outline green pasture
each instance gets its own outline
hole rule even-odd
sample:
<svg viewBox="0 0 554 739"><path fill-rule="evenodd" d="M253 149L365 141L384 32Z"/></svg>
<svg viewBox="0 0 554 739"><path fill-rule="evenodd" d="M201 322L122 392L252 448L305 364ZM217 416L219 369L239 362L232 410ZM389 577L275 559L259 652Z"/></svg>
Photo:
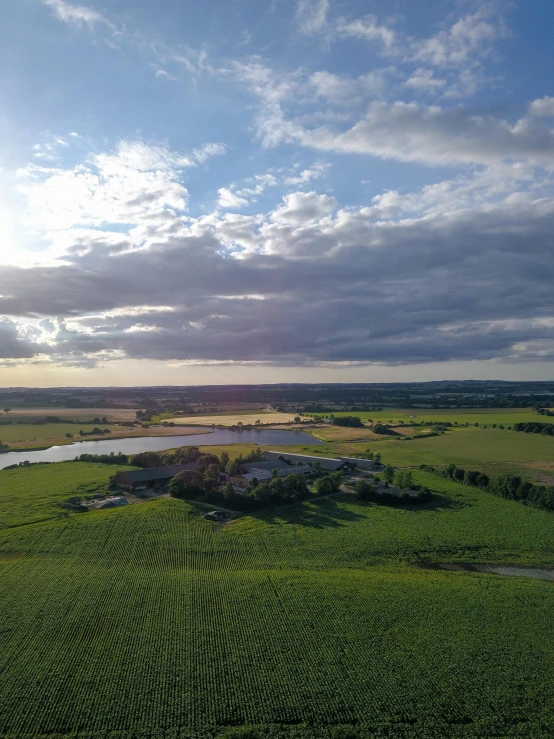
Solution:
<svg viewBox="0 0 554 739"><path fill-rule="evenodd" d="M26 507L49 506L83 488L103 487L114 467L67 462L0 473L0 509L11 504L13 527L0 530L0 737L40 737L210 739L243 723L258 727L260 737L279 739L329 739L339 725L358 725L361 737L420 739L507 737L546 739L554 734L554 621L554 589L551 583L473 573L429 571L416 566L420 560L494 562L554 566L553 515L418 471L416 478L436 491L432 502L420 508L393 508L359 502L346 495L239 519L222 527L205 521L192 506L178 500L162 500L115 510L83 513L21 527Z"/></svg>
<svg viewBox="0 0 554 739"><path fill-rule="evenodd" d="M450 429L444 434L427 438L423 437L410 440L401 440L396 438L389 440L369 440L357 443L341 442L328 442L322 445L312 446L294 447L296 452L315 454L321 456L355 456L368 450L381 453L383 461L394 466L445 465L452 463L462 466L479 465L493 463L501 468L501 463L511 464L515 462L543 461L554 462L554 438L545 436L489 428L459 427Z"/></svg>
<svg viewBox="0 0 554 739"><path fill-rule="evenodd" d="M5 444L17 444L19 448L34 448L47 445L48 441L60 439L60 443L69 443L80 440L79 431L91 432L95 428L114 428L107 424L85 424L77 423L73 424L65 423L42 424L20 423L0 423L0 440ZM69 440L65 438L67 433L73 434L74 438Z"/></svg>

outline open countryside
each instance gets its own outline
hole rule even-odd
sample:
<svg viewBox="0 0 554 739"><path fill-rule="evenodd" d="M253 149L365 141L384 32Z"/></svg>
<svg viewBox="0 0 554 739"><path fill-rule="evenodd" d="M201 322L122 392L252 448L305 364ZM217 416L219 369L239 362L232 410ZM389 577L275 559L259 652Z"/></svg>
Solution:
<svg viewBox="0 0 554 739"><path fill-rule="evenodd" d="M548 423L547 409L440 409L415 416L390 409L374 412L337 411L312 417L302 410L258 412L219 414L229 420L272 417L271 426L302 429L315 443L269 447L254 443L189 447L137 455L15 467L0 471L0 618L4 642L0 657L0 733L1 737L70 736L86 732L89 737L144 735L196 739L243 736L282 739L418 738L549 737L554 733L554 703L551 697L554 634L550 614L554 604L554 514L529 500L505 498L511 480L518 480L522 496L554 483L554 437L515 431L516 422ZM350 426L336 425L330 415L361 419ZM147 426L165 430L163 417L152 417ZM489 487L475 485L482 474Z"/></svg>

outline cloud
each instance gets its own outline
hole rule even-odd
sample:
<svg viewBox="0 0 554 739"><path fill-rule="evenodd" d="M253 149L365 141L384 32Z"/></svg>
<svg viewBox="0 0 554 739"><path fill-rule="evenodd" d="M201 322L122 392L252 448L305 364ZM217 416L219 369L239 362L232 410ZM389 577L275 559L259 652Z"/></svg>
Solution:
<svg viewBox="0 0 554 739"><path fill-rule="evenodd" d="M436 78L432 69L418 68L404 84L408 87L410 87L415 90L427 91L429 90L433 91L441 88L445 86L446 82L444 79Z"/></svg>
<svg viewBox="0 0 554 739"><path fill-rule="evenodd" d="M54 361L82 362L98 356L205 361L249 361L302 364L337 362L407 364L420 362L498 358L511 361L554 357L554 309L550 293L554 273L550 245L554 216L553 200L513 201L396 221L382 220L387 199L370 208L342 210L332 198L314 193L295 193L286 197L280 206L262 217L233 216L234 227L248 234L262 247L242 259L231 259L221 249L223 229L230 224L226 217L197 222L184 234L153 250L123 252L111 263L103 259L52 268L0 268L5 297L0 300L0 310L22 316L12 319L22 326L41 314L37 350ZM167 310L168 296L174 304Z"/></svg>
<svg viewBox="0 0 554 739"><path fill-rule="evenodd" d="M92 29L95 25L105 25L114 31L118 29L100 13L84 6L70 4L62 0L40 0L47 6L52 8L58 19L64 22L80 26L85 25Z"/></svg>
<svg viewBox="0 0 554 739"><path fill-rule="evenodd" d="M227 188L220 188L218 191L218 205L224 208L237 209L248 205L249 201L240 197Z"/></svg>
<svg viewBox="0 0 554 739"><path fill-rule="evenodd" d="M292 134L290 121L283 128L283 135L291 136L304 145L322 151L372 155L378 157L435 166L457 164L490 164L507 160L521 160L547 166L554 164L554 132L544 125L530 118L522 118L514 124L496 117L476 114L461 107L446 108L398 101L394 103L376 102L370 105L367 115L351 128L342 132L326 127L307 129L298 126Z"/></svg>
<svg viewBox="0 0 554 739"><path fill-rule="evenodd" d="M386 190L346 207L337 196L317 191L315 183L328 172L328 164L319 160L308 166L275 169L219 189L219 209L197 217L187 211L188 193L182 176L206 154L222 153L218 146L177 153L166 146L126 141L109 152L90 154L82 163L66 168L32 164L19 173L18 183L38 237L53 244L59 257L44 264L0 266L0 357L10 362L40 361L78 367L123 358L208 362L259 362L310 366L329 363L396 364L494 358L505 362L554 359L554 307L551 288L554 272L551 244L554 221L554 182L552 172L527 162L494 161L416 190ZM387 117L395 107L380 103L381 134L370 139L397 151L403 136L407 150L425 151L431 140L439 157L445 141L435 132L414 138L418 126L398 127ZM466 128L467 113L453 108L461 118L453 129L469 150L476 147ZM416 120L446 112L437 107L415 106ZM274 204L254 209L255 197L275 191ZM231 212L239 199L248 202L250 215ZM475 129L483 135L490 123L486 118Z"/></svg>
<svg viewBox="0 0 554 739"><path fill-rule="evenodd" d="M397 33L392 29L383 25L379 25L375 16L368 14L365 18L352 21L348 21L343 18L339 19L336 26L337 33L343 37L353 37L369 41L379 41L388 50L392 49L397 41Z"/></svg>
<svg viewBox="0 0 554 739"><path fill-rule="evenodd" d="M312 35L321 31L326 23L327 16L330 6L330 0L298 0L297 10L296 15L299 26L301 32L307 35Z"/></svg>
<svg viewBox="0 0 554 739"><path fill-rule="evenodd" d="M70 169L32 165L18 170L16 190L26 197L28 205L27 227L48 231L59 250L71 242L74 252L84 248L85 239L82 232L92 228L97 229L94 241L97 248L104 248L108 254L128 246L129 242L124 240L122 227L132 228L128 235L135 246L141 246L150 239L156 238L163 229L175 229L179 223L175 218L187 211L188 191L182 181L184 170L206 162L209 157L223 154L226 149L222 144L207 144L188 153L174 153L164 146L148 145L139 141L121 141L113 152L90 155L86 161Z"/></svg>
<svg viewBox="0 0 554 739"><path fill-rule="evenodd" d="M554 97L545 96L543 98L533 101L529 107L529 115L537 118L546 117L554 117Z"/></svg>

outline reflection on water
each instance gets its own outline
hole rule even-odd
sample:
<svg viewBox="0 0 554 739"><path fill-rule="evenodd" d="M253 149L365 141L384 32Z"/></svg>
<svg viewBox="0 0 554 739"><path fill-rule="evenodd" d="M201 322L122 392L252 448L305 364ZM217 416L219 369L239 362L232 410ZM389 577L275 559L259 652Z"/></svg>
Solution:
<svg viewBox="0 0 554 739"><path fill-rule="evenodd" d="M54 462L71 460L84 453L91 454L106 454L113 453L135 454L146 451L161 451L182 446L221 445L244 443L255 443L269 447L281 445L313 445L324 443L304 432L275 429L246 429L242 431L205 429L210 432L183 436L144 437L78 442L63 446L55 446L45 450L32 452L11 452L0 454L0 469L27 460L31 462Z"/></svg>

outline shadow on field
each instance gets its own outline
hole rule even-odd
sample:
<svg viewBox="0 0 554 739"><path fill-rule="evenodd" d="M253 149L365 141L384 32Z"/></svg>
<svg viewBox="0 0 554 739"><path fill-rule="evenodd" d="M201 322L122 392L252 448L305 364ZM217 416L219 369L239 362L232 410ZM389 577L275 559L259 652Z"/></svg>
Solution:
<svg viewBox="0 0 554 739"><path fill-rule="evenodd" d="M472 507L474 504L465 498L456 499L444 496L437 493L433 492L433 498L427 503L420 504L400 503L387 501L381 502L368 502L362 501L353 496L351 503L366 508L381 507L408 511L421 514L440 511L451 511L460 510L468 507Z"/></svg>
<svg viewBox="0 0 554 739"><path fill-rule="evenodd" d="M366 516L340 506L331 497L324 500L313 501L309 505L301 504L272 513L265 513L262 518L269 523L289 523L316 528L339 527L365 518Z"/></svg>

